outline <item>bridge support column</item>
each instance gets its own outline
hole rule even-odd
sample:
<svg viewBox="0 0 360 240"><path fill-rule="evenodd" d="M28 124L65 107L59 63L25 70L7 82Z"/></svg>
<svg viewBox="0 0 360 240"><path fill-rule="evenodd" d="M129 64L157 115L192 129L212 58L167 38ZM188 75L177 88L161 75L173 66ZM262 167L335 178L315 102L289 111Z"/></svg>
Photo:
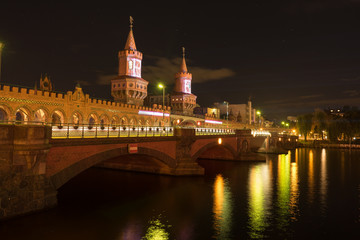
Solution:
<svg viewBox="0 0 360 240"><path fill-rule="evenodd" d="M204 175L204 169L196 162L191 158L191 148L196 139L195 136L195 129L175 128L174 130L174 134L177 140L176 145L176 166L174 170L174 175Z"/></svg>
<svg viewBox="0 0 360 240"><path fill-rule="evenodd" d="M250 161L264 161L267 159L263 156L258 155L260 154L255 153L261 146L265 139L266 138L256 138L251 134L251 130L249 129L245 129L243 130L236 130L235 135L236 133L237 144L238 158L239 160Z"/></svg>
<svg viewBox="0 0 360 240"><path fill-rule="evenodd" d="M55 206L57 204L56 191L52 186L49 180L46 176L46 156L50 147L49 142L51 135L51 127L39 125L0 125L0 220Z"/></svg>

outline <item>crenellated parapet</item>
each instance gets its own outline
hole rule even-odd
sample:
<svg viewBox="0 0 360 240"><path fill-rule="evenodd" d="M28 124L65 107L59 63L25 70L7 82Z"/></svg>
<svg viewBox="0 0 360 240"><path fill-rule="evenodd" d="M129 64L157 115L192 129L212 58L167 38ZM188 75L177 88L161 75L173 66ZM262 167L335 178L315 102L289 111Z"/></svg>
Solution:
<svg viewBox="0 0 360 240"><path fill-rule="evenodd" d="M140 59L144 58L143 57L143 53L139 51L133 50L121 50L123 51L119 51L118 54L119 59L120 57L131 56L136 57Z"/></svg>
<svg viewBox="0 0 360 240"><path fill-rule="evenodd" d="M188 72L177 72L175 75L175 79L185 78L188 79L192 79L192 74Z"/></svg>
<svg viewBox="0 0 360 240"><path fill-rule="evenodd" d="M76 87L74 91L69 91L66 93L60 93L43 91L27 88L22 88L5 85L1 85L0 90L0 121L38 122L59 124L68 123L88 123L92 117L94 124L107 123L137 125L159 125L162 120L160 117L156 117L142 116L138 111L145 111L162 113L163 110L161 106L155 106L152 108L136 105L106 100L91 98L88 94L84 94L81 87ZM171 109L164 109L165 113L169 114ZM166 122L169 123L168 117L165 118Z"/></svg>

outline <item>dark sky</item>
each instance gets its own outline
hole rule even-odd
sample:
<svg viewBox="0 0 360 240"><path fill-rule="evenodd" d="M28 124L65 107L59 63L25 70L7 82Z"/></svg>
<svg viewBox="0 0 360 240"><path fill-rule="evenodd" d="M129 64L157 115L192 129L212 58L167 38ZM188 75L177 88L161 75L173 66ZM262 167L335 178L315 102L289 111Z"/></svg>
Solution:
<svg viewBox="0 0 360 240"><path fill-rule="evenodd" d="M158 82L165 82L170 90L174 80L174 74L178 71L182 45L186 48L188 70L193 74L192 92L199 97L197 101L201 106L210 106L213 102L227 100L232 104L245 103L250 95L255 107L260 108L267 117L280 119L286 116L312 111L316 108L336 107L346 105L360 106L360 0L264 1L250 0L233 2L218 1L214 3L201 4L190 1L170 2L165 6L153 2L137 4L131 1L71 3L60 1L37 4L36 2L21 3L2 2L0 10L0 40L6 44L2 56L2 82L32 87L39 80L41 73L49 74L57 91L65 92L74 88L76 82L80 82L85 92L94 97L111 100L109 80L117 74L117 52L124 48L129 29L129 15L134 17L134 33L137 49L144 54L142 76L154 86Z"/></svg>

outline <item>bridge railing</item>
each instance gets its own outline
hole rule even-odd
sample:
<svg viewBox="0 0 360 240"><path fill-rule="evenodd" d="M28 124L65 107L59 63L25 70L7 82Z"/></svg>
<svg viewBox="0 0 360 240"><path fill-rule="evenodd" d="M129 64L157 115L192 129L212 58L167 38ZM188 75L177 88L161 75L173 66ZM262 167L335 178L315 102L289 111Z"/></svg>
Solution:
<svg viewBox="0 0 360 240"><path fill-rule="evenodd" d="M104 138L127 137L153 137L174 136L174 127L170 126L144 126L122 125L96 124L76 124L72 123L60 124L53 124L41 122L33 122L27 121L23 122L19 121L0 121L0 124L20 124L27 125L31 124L36 125L46 125L51 126L52 130L52 138L56 139L59 138ZM195 128L195 133L197 136L206 135L228 135L235 134L235 130L228 128L220 128L200 127Z"/></svg>
<svg viewBox="0 0 360 240"><path fill-rule="evenodd" d="M52 138L101 138L124 137L152 137L169 136L173 136L173 128L165 126L166 127L154 126L143 126L121 125L105 125L97 124L87 125L80 124L76 125L72 124L65 124L67 125L56 126L52 126Z"/></svg>
<svg viewBox="0 0 360 240"><path fill-rule="evenodd" d="M235 134L235 130L234 129L224 128L202 128L198 127L197 129L196 127L195 134L198 135L228 135Z"/></svg>

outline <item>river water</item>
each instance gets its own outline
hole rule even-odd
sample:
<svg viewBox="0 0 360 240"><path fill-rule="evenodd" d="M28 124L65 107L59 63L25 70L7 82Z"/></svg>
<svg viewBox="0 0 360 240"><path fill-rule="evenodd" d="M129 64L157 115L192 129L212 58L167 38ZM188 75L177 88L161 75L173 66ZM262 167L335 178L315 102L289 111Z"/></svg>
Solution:
<svg viewBox="0 0 360 240"><path fill-rule="evenodd" d="M267 155L267 162L240 162L201 160L200 164L206 168L205 176L195 177L175 177L92 168L87 170L64 185L58 192L59 206L53 209L0 223L0 239L49 239L53 240L62 239L70 240L91 239L111 240L134 239L279 239L360 239L360 150L298 149L285 155Z"/></svg>

